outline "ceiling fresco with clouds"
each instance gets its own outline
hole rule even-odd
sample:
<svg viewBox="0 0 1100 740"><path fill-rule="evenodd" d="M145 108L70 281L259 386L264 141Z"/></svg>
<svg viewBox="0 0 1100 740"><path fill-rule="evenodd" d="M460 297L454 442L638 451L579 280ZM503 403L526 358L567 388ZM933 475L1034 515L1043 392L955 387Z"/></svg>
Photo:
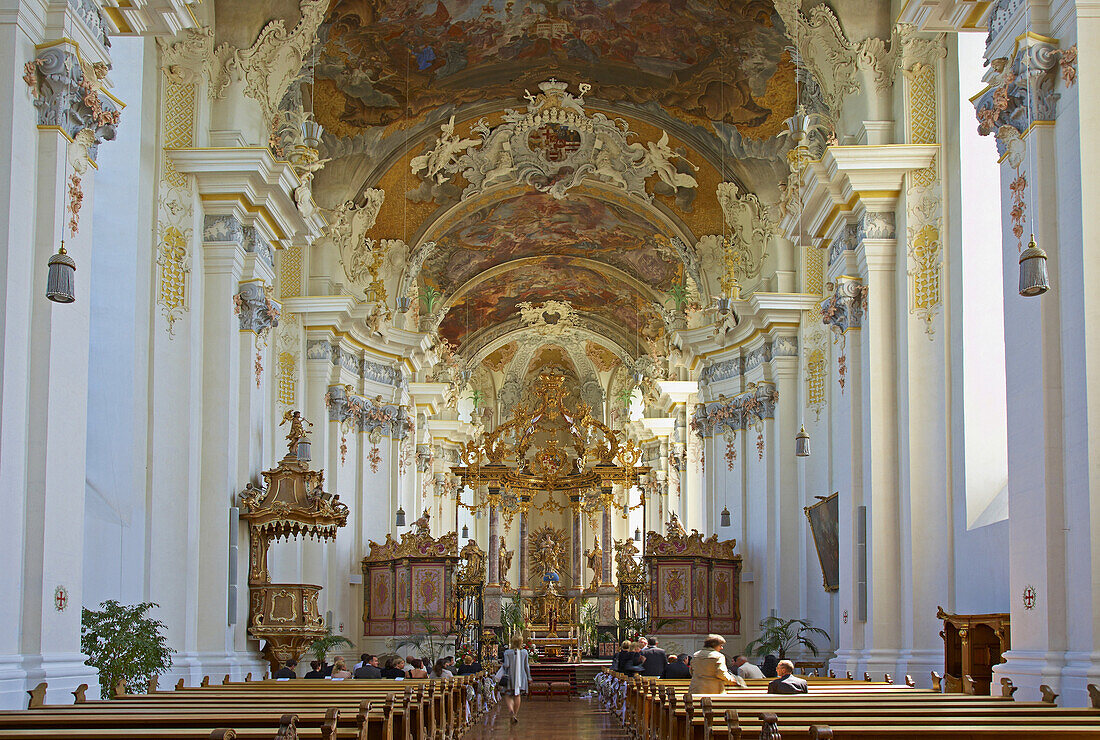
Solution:
<svg viewBox="0 0 1100 740"><path fill-rule="evenodd" d="M659 290L666 291L681 280L683 265L667 248L667 236L655 231L656 226L633 210L589 196L575 195L560 201L544 193L532 192L493 204L464 217L437 239L437 248L427 260L421 275L423 280L434 283L446 294L488 268L516 259L539 255L566 255L584 257L606 263Z"/></svg>
<svg viewBox="0 0 1100 740"><path fill-rule="evenodd" d="M527 302L538 304L553 300L569 302L575 311L597 317L631 335L640 336L653 331L660 321L653 309L653 299L625 280L595 263L574 257L560 256L545 256L525 259L513 269L502 270L471 287L453 302L440 326L440 334L451 343L461 345L467 335L518 317L520 303Z"/></svg>
<svg viewBox="0 0 1100 740"><path fill-rule="evenodd" d="M716 121L737 126L743 135L764 137L776 134L794 107L794 69L784 62L786 41L782 24L769 0L335 0L322 31L326 42L317 67L319 86L338 97L337 105L327 105L325 126L345 130L384 125L440 107L514 96L518 90L553 76L592 83L595 97L608 102L658 103L671 114L691 122Z"/></svg>

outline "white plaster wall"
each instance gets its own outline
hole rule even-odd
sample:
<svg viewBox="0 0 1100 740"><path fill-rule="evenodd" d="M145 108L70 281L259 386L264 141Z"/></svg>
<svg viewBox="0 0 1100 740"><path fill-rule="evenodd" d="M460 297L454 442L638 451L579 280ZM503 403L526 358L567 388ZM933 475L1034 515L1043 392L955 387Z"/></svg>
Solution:
<svg viewBox="0 0 1100 740"><path fill-rule="evenodd" d="M119 38L112 44L114 94L128 103L115 141L101 147L96 175L101 195L92 206L92 228L96 259L91 265L91 321L88 398L88 453L84 561L84 605L93 608L107 598L133 604L145 598L146 490L145 482L148 385L148 357L144 350L150 326L151 284L148 278L153 250L151 229L153 184L155 179L156 84L147 77L155 73L155 46L143 38Z"/></svg>

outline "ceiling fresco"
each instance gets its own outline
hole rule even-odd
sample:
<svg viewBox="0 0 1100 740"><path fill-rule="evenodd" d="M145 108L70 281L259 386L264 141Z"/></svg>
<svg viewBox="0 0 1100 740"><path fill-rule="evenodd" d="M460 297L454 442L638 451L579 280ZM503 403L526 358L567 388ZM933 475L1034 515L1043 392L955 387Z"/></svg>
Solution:
<svg viewBox="0 0 1100 740"><path fill-rule="evenodd" d="M784 62L785 35L770 0L336 0L322 30L326 42L316 69L321 88L339 97L335 105L326 105L327 127L360 130L422 115L433 108L502 98L513 99L523 88L552 75L593 84L593 97L609 102L658 103L668 112L692 123L709 120L738 126L743 136L771 136L794 109L794 70Z"/></svg>
<svg viewBox="0 0 1100 740"><path fill-rule="evenodd" d="M487 269L512 260L539 255L561 255L585 257L609 264L657 290L664 291L682 280L682 263L666 247L668 237L656 232L653 224L635 212L617 205L588 196L573 195L567 199L557 200L547 194L532 192L493 204L465 217L436 239L437 249L429 256L421 273L422 279L434 283L446 294Z"/></svg>
<svg viewBox="0 0 1100 740"><path fill-rule="evenodd" d="M633 335L640 336L664 329L653 305L653 300L629 283L580 258L565 256L543 256L525 260L514 268L489 277L455 300L440 325L440 336L459 347L469 334L484 328L497 325L519 316L519 303L530 302L537 304L553 300L569 302L576 311L599 317Z"/></svg>

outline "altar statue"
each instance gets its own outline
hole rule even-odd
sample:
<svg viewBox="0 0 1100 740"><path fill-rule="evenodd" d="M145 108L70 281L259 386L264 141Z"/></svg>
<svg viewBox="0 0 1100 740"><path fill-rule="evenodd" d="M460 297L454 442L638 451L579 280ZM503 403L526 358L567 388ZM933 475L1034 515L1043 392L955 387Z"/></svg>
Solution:
<svg viewBox="0 0 1100 740"><path fill-rule="evenodd" d="M502 534L499 539L499 553L498 557L499 573L499 579L502 590L507 591L511 590L510 582L508 581L507 574L510 568L514 552L507 549L505 543L505 538Z"/></svg>
<svg viewBox="0 0 1100 740"><path fill-rule="evenodd" d="M596 590L601 583L602 569L603 551L597 542L594 547L585 551L587 566L593 573L593 576L589 586L589 590Z"/></svg>
<svg viewBox="0 0 1100 740"><path fill-rule="evenodd" d="M423 511L422 516L415 521L413 525L417 534L420 535L428 535L429 533L430 510L426 507Z"/></svg>
<svg viewBox="0 0 1100 740"><path fill-rule="evenodd" d="M560 548L556 541L548 534L540 540L538 548L538 557L544 567L542 580L548 588L553 584L560 582L559 566Z"/></svg>

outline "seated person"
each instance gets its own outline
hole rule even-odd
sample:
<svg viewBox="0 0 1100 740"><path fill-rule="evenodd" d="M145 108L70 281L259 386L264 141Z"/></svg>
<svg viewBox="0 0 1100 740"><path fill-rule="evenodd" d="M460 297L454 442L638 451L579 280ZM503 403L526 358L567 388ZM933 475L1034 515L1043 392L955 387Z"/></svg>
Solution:
<svg viewBox="0 0 1100 740"><path fill-rule="evenodd" d="M404 665L405 667L405 661L399 657L387 659L385 667L381 669L381 678L386 678L390 679L399 678L405 678Z"/></svg>
<svg viewBox="0 0 1100 740"><path fill-rule="evenodd" d="M778 658L773 654L768 654L765 657L760 667L762 672L766 678L773 678L777 677L777 670Z"/></svg>
<svg viewBox="0 0 1100 740"><path fill-rule="evenodd" d="M414 656L408 655L404 658L405 662L405 665L403 669L405 673L406 677L410 677L409 675L412 669L412 663Z"/></svg>
<svg viewBox="0 0 1100 740"><path fill-rule="evenodd" d="M734 658L733 663L738 675L742 678L747 680L752 679L761 679L766 678L759 667L752 663L743 655L738 655Z"/></svg>
<svg viewBox="0 0 1100 740"><path fill-rule="evenodd" d="M325 678L325 672L322 670L323 662L315 660L310 662L310 666L311 670L305 674L304 678L309 679L321 679Z"/></svg>
<svg viewBox="0 0 1100 740"><path fill-rule="evenodd" d="M434 665L429 677L433 679L446 678L453 678L453 673L447 669L447 658L440 658Z"/></svg>
<svg viewBox="0 0 1100 740"><path fill-rule="evenodd" d="M662 677L667 663L667 656L665 651L658 646L658 641L656 637L646 640L642 637L643 647L640 653L643 659L643 670L642 675L649 677Z"/></svg>
<svg viewBox="0 0 1100 740"><path fill-rule="evenodd" d="M724 637L711 633L704 642L704 647L694 654L690 667L692 676L688 691L694 695L724 693L728 684L739 688L746 688L745 681L738 676L730 674L726 666L725 657L720 650L725 644Z"/></svg>
<svg viewBox="0 0 1100 740"><path fill-rule="evenodd" d="M777 669L778 677L769 683L768 688L768 693L779 694L795 694L808 693L808 686L806 681L793 675L794 671L794 666L792 662L788 660L780 660L777 665Z"/></svg>
<svg viewBox="0 0 1100 740"><path fill-rule="evenodd" d="M424 668L423 659L413 657L407 661L409 670L406 676L411 679L424 679L429 677L428 671Z"/></svg>
<svg viewBox="0 0 1100 740"><path fill-rule="evenodd" d="M295 670L297 663L294 659L289 659L284 664L284 665L273 674L273 678L278 679L288 679L297 678Z"/></svg>
<svg viewBox="0 0 1100 740"><path fill-rule="evenodd" d="M382 673L378 666L378 661L377 656L365 654L363 656L364 661L362 665L353 672L353 677L357 679L375 679L382 678Z"/></svg>
<svg viewBox="0 0 1100 740"><path fill-rule="evenodd" d="M463 675L476 674L482 670L480 663L475 661L473 655L469 654L462 655L462 664L457 667L457 675L461 676Z"/></svg>
<svg viewBox="0 0 1100 740"><path fill-rule="evenodd" d="M340 679L349 679L353 676L351 672L347 667L345 662L342 657L336 657L334 663L331 678L335 680Z"/></svg>
<svg viewBox="0 0 1100 740"><path fill-rule="evenodd" d="M643 659L640 653L640 648L636 651L633 646L640 643L633 643L628 640L626 640L621 643L620 651L612 661L612 670L629 675L636 675L643 670Z"/></svg>
<svg viewBox="0 0 1100 740"><path fill-rule="evenodd" d="M665 679L691 679L691 674L689 666L683 662L678 655L673 654L668 657L668 662L661 677Z"/></svg>
<svg viewBox="0 0 1100 740"><path fill-rule="evenodd" d="M355 664L351 669L353 672L360 668L369 661L369 654L363 653L360 657L360 661Z"/></svg>

